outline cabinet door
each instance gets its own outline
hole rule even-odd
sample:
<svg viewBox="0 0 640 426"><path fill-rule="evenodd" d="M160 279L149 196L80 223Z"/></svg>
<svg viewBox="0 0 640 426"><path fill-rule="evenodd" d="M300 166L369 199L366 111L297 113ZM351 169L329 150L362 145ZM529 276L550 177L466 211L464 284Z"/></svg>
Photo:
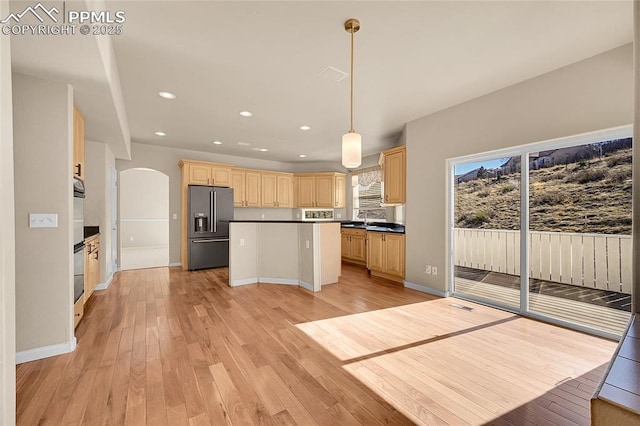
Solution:
<svg viewBox="0 0 640 426"><path fill-rule="evenodd" d="M388 274L404 277L405 270L405 240L404 235L390 234L385 234L384 243L385 248L384 265L384 272Z"/></svg>
<svg viewBox="0 0 640 426"><path fill-rule="evenodd" d="M350 255L352 259L362 262L366 262L367 257L366 256L366 237L361 235L352 235L350 243Z"/></svg>
<svg viewBox="0 0 640 426"><path fill-rule="evenodd" d="M226 167L212 167L211 172L211 176L212 180L210 184L218 186L224 186L228 187L231 186L231 169Z"/></svg>
<svg viewBox="0 0 640 426"><path fill-rule="evenodd" d="M347 233L343 231L341 234L341 254L342 258L348 259L351 257L351 253L350 246L351 243L349 239L350 235Z"/></svg>
<svg viewBox="0 0 640 426"><path fill-rule="evenodd" d="M85 125L84 118L77 108L74 105L73 112L73 176L83 180L85 176L85 134Z"/></svg>
<svg viewBox="0 0 640 426"><path fill-rule="evenodd" d="M386 154L384 158L384 202L391 204L400 204L405 203L405 151L402 149Z"/></svg>
<svg viewBox="0 0 640 426"><path fill-rule="evenodd" d="M188 184L203 185L209 185L211 177L211 167L207 165L193 164L188 164L189 174Z"/></svg>
<svg viewBox="0 0 640 426"><path fill-rule="evenodd" d="M297 193L298 207L315 207L315 177L311 176L303 176L299 177L296 177L297 187Z"/></svg>
<svg viewBox="0 0 640 426"><path fill-rule="evenodd" d="M277 177L277 207L285 208L289 208L293 207L293 179L292 175L284 174L278 174Z"/></svg>
<svg viewBox="0 0 640 426"><path fill-rule="evenodd" d="M234 207L243 207L246 199L245 194L245 172L241 171L232 171L231 178L233 191Z"/></svg>
<svg viewBox="0 0 640 426"><path fill-rule="evenodd" d="M316 176L316 207L326 207L330 208L334 207L334 176Z"/></svg>
<svg viewBox="0 0 640 426"><path fill-rule="evenodd" d="M368 242L368 269L378 271L383 271L384 267L384 244L383 238L384 234L380 233L371 232L367 234Z"/></svg>
<svg viewBox="0 0 640 426"><path fill-rule="evenodd" d="M346 176L342 175L337 175L335 178L335 193L334 208L344 208L346 205Z"/></svg>
<svg viewBox="0 0 640 426"><path fill-rule="evenodd" d="M277 178L276 174L270 173L262 173L261 180L261 207L276 207L277 195Z"/></svg>
<svg viewBox="0 0 640 426"><path fill-rule="evenodd" d="M260 197L261 173L257 172L245 172L245 206L250 207L259 207L261 202Z"/></svg>

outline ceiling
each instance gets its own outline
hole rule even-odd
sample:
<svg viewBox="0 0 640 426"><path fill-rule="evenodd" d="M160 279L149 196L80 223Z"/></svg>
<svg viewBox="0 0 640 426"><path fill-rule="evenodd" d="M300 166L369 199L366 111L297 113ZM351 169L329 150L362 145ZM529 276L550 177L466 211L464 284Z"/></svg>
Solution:
<svg viewBox="0 0 640 426"><path fill-rule="evenodd" d="M335 2L331 1L229 2L207 1L125 1L108 3L109 9L126 11L122 35L111 36L131 141L141 143L291 162L339 161L341 136L349 128L349 78L336 82L321 77L320 73L329 66L349 72L349 37L342 25L347 18L359 18L362 28L355 36L354 128L363 136L363 155L371 155L397 143L405 123L633 41L632 1L545 1ZM51 50L39 49L41 55L37 62L23 55L13 56L17 66L42 72L56 68L42 58L61 63ZM157 95L160 90L176 93L177 100L165 100ZM238 115L243 109L254 114L250 119ZM300 125L309 125L312 130L300 131ZM164 137L153 135L157 130L168 134ZM35 36L28 43L40 43ZM89 66L82 72L93 73ZM213 146L213 140L224 142Z"/></svg>

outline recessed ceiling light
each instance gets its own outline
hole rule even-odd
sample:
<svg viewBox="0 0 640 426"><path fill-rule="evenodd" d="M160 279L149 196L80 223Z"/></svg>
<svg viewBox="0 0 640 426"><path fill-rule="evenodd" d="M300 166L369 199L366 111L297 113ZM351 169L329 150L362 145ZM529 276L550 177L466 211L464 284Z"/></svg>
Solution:
<svg viewBox="0 0 640 426"><path fill-rule="evenodd" d="M305 158L308 157L304 154L300 154L299 157L301 158Z"/></svg>
<svg viewBox="0 0 640 426"><path fill-rule="evenodd" d="M171 100L176 98L176 95L170 92L165 91L161 91L157 94L163 98L167 99L171 99Z"/></svg>
<svg viewBox="0 0 640 426"><path fill-rule="evenodd" d="M259 151L262 152L266 152L269 150L265 148L260 148Z"/></svg>
<svg viewBox="0 0 640 426"><path fill-rule="evenodd" d="M241 116L246 117L251 117L253 114L251 112L247 111L241 111L240 114Z"/></svg>
<svg viewBox="0 0 640 426"><path fill-rule="evenodd" d="M166 136L166 133L160 131L156 131L154 134L158 136Z"/></svg>
<svg viewBox="0 0 640 426"><path fill-rule="evenodd" d="M306 131L311 129L311 127L307 125L302 125L301 127L300 125L300 130Z"/></svg>
<svg viewBox="0 0 640 426"><path fill-rule="evenodd" d="M237 144L241 146L250 146L251 144L252 143L244 142L238 142Z"/></svg>
<svg viewBox="0 0 640 426"><path fill-rule="evenodd" d="M216 140L212 142L212 143L216 145L220 145L223 143L220 141Z"/></svg>

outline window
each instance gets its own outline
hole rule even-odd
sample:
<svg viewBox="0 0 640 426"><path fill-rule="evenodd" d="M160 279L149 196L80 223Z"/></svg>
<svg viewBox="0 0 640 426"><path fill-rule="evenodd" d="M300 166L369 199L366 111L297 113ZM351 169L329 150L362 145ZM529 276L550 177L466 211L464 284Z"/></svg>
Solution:
<svg viewBox="0 0 640 426"><path fill-rule="evenodd" d="M353 171L354 181L357 180L358 184L353 187L353 216L354 220L369 221L373 220L378 221L386 221L386 209L382 204L382 195L381 170L379 166L370 168Z"/></svg>

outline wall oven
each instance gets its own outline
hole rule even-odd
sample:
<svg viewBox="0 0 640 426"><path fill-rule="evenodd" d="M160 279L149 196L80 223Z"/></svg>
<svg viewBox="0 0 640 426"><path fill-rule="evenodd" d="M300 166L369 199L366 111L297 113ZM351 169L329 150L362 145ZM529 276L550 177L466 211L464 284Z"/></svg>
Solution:
<svg viewBox="0 0 640 426"><path fill-rule="evenodd" d="M74 178L73 187L73 254L74 276L74 303L78 301L84 294L84 251L85 247L84 238L83 205L85 194L85 188L82 180Z"/></svg>

